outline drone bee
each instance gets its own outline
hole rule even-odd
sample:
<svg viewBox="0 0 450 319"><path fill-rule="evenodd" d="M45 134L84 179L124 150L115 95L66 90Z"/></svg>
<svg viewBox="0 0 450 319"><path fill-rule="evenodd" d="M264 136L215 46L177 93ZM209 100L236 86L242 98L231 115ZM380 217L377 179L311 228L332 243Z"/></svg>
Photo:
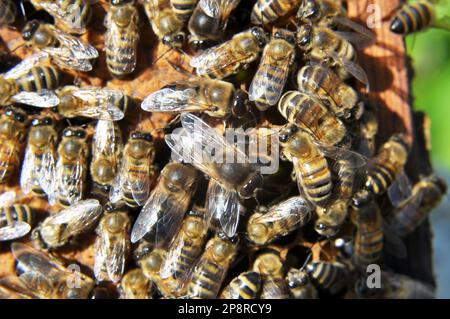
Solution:
<svg viewBox="0 0 450 319"><path fill-rule="evenodd" d="M253 264L253 271L260 273L262 278L262 283L260 299L289 299L289 290L287 284L284 277L283 262L281 258L278 253L272 252L268 252L262 254L257 257Z"/></svg>
<svg viewBox="0 0 450 319"><path fill-rule="evenodd" d="M169 163L164 168L160 175L157 185L153 190L141 211L133 227L131 237L131 242L134 243L144 237L153 244L159 247L168 244L178 230L180 226L193 194L196 188L197 172L192 167L178 163Z"/></svg>
<svg viewBox="0 0 450 319"><path fill-rule="evenodd" d="M43 249L53 249L61 247L67 244L76 237L83 233L91 230L100 217L103 209L97 199L89 199L87 200L82 200L73 205L47 217L44 221L33 230L32 237L37 246Z"/></svg>
<svg viewBox="0 0 450 319"><path fill-rule="evenodd" d="M155 153L152 134L140 131L135 131L130 134L130 138L124 148L120 167L115 179L109 195L110 201L114 203L123 200L130 207L135 208L144 205L148 197L155 175L155 168L153 164Z"/></svg>
<svg viewBox="0 0 450 319"><path fill-rule="evenodd" d="M250 29L234 35L233 38L217 46L205 50L193 57L190 61L190 65L196 69L196 73L201 76L208 76L221 79L237 73L241 70L246 68L254 61L258 58L265 45L268 41L268 37L262 28L258 27L254 27Z"/></svg>
<svg viewBox="0 0 450 319"><path fill-rule="evenodd" d="M26 194L32 193L37 196L44 196L51 193L51 189L54 182L56 166L56 148L58 140L58 130L56 120L52 115L45 115L32 120L28 136L28 141L22 166L20 180L22 191Z"/></svg>
<svg viewBox="0 0 450 319"><path fill-rule="evenodd" d="M1 0L0 3L0 26L11 25L15 21L17 13L17 8L15 4L12 0Z"/></svg>
<svg viewBox="0 0 450 319"><path fill-rule="evenodd" d="M100 221L96 231L98 236L94 246L95 254L94 272L95 278L99 281L111 281L115 283L119 282L124 272L127 258L130 250L130 243L129 239L131 226L131 221L128 215L128 210L124 204L109 204L105 205L104 209L105 213Z"/></svg>
<svg viewBox="0 0 450 319"><path fill-rule="evenodd" d="M318 291L312 283L306 271L299 269L291 268L286 276L286 279L291 295L294 299L318 299Z"/></svg>
<svg viewBox="0 0 450 319"><path fill-rule="evenodd" d="M189 20L188 27L190 34L189 43L195 50L204 49L206 44L219 40L222 35L226 27L228 18L230 14L239 4L240 0L199 0Z"/></svg>
<svg viewBox="0 0 450 319"><path fill-rule="evenodd" d="M251 17L251 23L258 25L267 25L274 22L280 18L285 16L298 7L301 1L302 0L257 0L252 10Z"/></svg>
<svg viewBox="0 0 450 319"><path fill-rule="evenodd" d="M277 103L283 91L284 86L288 77L290 69L295 60L295 37L294 33L284 29L274 29L271 39L264 49L258 71L253 79L249 89L249 99L256 102L257 107L261 110L265 110Z"/></svg>
<svg viewBox="0 0 450 319"><path fill-rule="evenodd" d="M19 204L15 204L16 197L17 197L14 191L8 191L0 195L0 242L13 240L24 236L29 233L34 223L34 214L31 208L27 205Z"/></svg>
<svg viewBox="0 0 450 319"><path fill-rule="evenodd" d="M125 274L118 286L119 295L119 299L152 299L152 283L149 279L145 277L141 269L137 268L129 271Z"/></svg>
<svg viewBox="0 0 450 319"><path fill-rule="evenodd" d="M68 34L62 31L53 25L42 23L36 20L32 20L26 24L22 32L22 36L25 41L26 45L48 54L51 60L57 65L63 68L67 68L85 72L91 71L93 67L92 68L91 60L98 58L98 52L93 46L83 42L76 37Z"/></svg>
<svg viewBox="0 0 450 319"><path fill-rule="evenodd" d="M0 147L0 184L6 183L20 166L21 157L26 140L26 128L28 117L24 111L18 108L12 107L7 107L0 116L0 136L3 142Z"/></svg>
<svg viewBox="0 0 450 319"><path fill-rule="evenodd" d="M187 21L190 17L195 8L198 1L199 0L170 0L170 3L171 7L177 16L183 21Z"/></svg>
<svg viewBox="0 0 450 319"><path fill-rule="evenodd" d="M139 38L138 26L139 20L139 13L135 5L135 0L111 0L111 4L110 9L105 19L105 24L107 31L105 37L106 61L109 72L116 77L121 77L133 73L135 69L137 61L137 49Z"/></svg>
<svg viewBox="0 0 450 319"><path fill-rule="evenodd" d="M61 74L59 70L48 63L49 59L48 55L44 53L37 53L25 59L20 63L5 73L0 75L0 103L3 105L10 105L14 103L21 103L38 107L44 107L44 108L56 106L60 101L52 90L56 89L59 85L61 80Z"/></svg>
<svg viewBox="0 0 450 319"><path fill-rule="evenodd" d="M340 263L336 262L315 261L310 263L306 266L306 271L308 275L316 286L321 289L327 291L332 294L335 294L341 291L348 283L349 276L349 272L346 266Z"/></svg>
<svg viewBox="0 0 450 319"><path fill-rule="evenodd" d="M223 290L220 295L220 299L256 299L261 287L261 276L258 272L252 271L247 271L234 278Z"/></svg>
<svg viewBox="0 0 450 319"><path fill-rule="evenodd" d="M64 32L76 34L82 34L86 32L86 25L90 22L92 15L92 10L90 0L29 0L38 11L42 9L48 12L55 20L55 25Z"/></svg>
<svg viewBox="0 0 450 319"><path fill-rule="evenodd" d="M300 196L294 196L271 207L264 213L255 213L249 218L247 226L247 233L250 240L258 245L265 245L282 236L284 236L297 229L303 226L310 220L311 214L311 210L307 202Z"/></svg>

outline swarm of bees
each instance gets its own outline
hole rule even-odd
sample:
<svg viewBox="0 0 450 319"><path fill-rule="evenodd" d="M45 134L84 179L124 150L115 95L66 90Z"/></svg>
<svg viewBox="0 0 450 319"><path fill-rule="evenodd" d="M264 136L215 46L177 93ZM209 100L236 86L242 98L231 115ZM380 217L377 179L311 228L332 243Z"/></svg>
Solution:
<svg viewBox="0 0 450 319"><path fill-rule="evenodd" d="M413 278L392 271L383 264L384 251L391 248L399 259L407 254L403 239L419 227L448 191L445 181L433 173L412 181L405 172L412 146L405 134L395 134L380 144L375 143L378 127L376 112L363 93L370 89L369 76L356 59L361 45L370 45L377 39L369 29L347 18L345 2L326 0L109 0L105 6L104 57L87 39L96 2L87 0L31 1L26 5L9 0L0 0L0 25L5 28L20 26L23 43L33 53L0 75L0 184L21 186L18 192L3 186L0 196L0 244L10 250L17 262L16 275L0 278L0 298L149 298L304 299L324 297L371 298L433 298L434 288ZM103 58L111 77L127 81L136 76L142 24L148 24L156 36L154 41L168 49L158 59L185 78L165 84L139 101L120 89L79 84L76 77L69 83L66 75L71 72L80 77L98 67L97 59ZM399 9L392 20L391 31L405 35L432 26L448 26L445 19L436 19L432 2L419 1ZM164 127L150 131L138 125L125 135L124 122L137 117L134 107L142 109L144 116L167 112L173 119ZM74 261L61 258L60 249L75 249L92 236L94 261L91 272ZM264 163L252 160L252 143L267 138L278 151L263 155L279 164L275 172L263 172ZM367 285L368 265L381 265L381 287L372 288ZM227 129L249 128L244 149L237 142L226 138ZM26 202L30 196L47 201L51 211L37 214ZM29 19L24 7L45 13L48 19ZM175 61L165 54L171 51L183 62ZM164 139L154 139L162 131ZM213 156L228 161L212 161Z"/></svg>

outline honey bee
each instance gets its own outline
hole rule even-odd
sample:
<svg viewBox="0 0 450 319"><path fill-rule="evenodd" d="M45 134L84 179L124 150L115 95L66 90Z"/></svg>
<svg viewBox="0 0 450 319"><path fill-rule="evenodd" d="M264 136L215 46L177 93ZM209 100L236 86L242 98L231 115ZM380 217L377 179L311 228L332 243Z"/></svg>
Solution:
<svg viewBox="0 0 450 319"><path fill-rule="evenodd" d="M94 187L103 194L108 194L115 180L118 170L119 161L121 157L122 149L122 134L119 126L116 122L99 120L96 126L92 146L92 160L90 166L91 177L94 183Z"/></svg>
<svg viewBox="0 0 450 319"><path fill-rule="evenodd" d="M92 15L92 10L90 0L29 0L37 10L46 10L55 20L55 25L64 32L76 34L82 34L86 32L86 25L90 22Z"/></svg>
<svg viewBox="0 0 450 319"><path fill-rule="evenodd" d="M76 237L91 230L100 217L103 209L97 199L88 199L86 200L82 200L73 205L47 217L44 221L33 230L32 237L35 244L43 249L53 249L61 247L67 244Z"/></svg>
<svg viewBox="0 0 450 319"><path fill-rule="evenodd" d="M0 147L0 184L6 183L20 166L21 157L26 139L26 128L28 117L24 111L18 108L12 107L7 107L4 112L0 115L0 137L3 142Z"/></svg>
<svg viewBox="0 0 450 319"><path fill-rule="evenodd" d="M194 168L180 163L169 163L164 168L160 175L157 185L152 191L147 201L141 211L133 227L131 237L131 242L134 243L144 237L151 243L159 247L164 246L172 240L177 231L178 231L193 194L196 188L197 173Z"/></svg>
<svg viewBox="0 0 450 319"><path fill-rule="evenodd" d="M135 5L135 0L111 0L111 4L110 9L105 19L105 26L107 30L105 37L106 61L109 72L114 76L119 77L133 73L135 69L137 61L137 49L139 38L139 32L138 28L139 20L139 13Z"/></svg>
<svg viewBox="0 0 450 319"><path fill-rule="evenodd" d="M426 284L421 282L422 281L415 280L408 276L396 273L383 271L382 274L382 281L385 287L380 297L386 299L435 299L435 292L433 288Z"/></svg>
<svg viewBox="0 0 450 319"><path fill-rule="evenodd" d="M220 299L256 299L260 290L262 281L261 276L258 272L252 271L247 271L234 278L222 291L220 295Z"/></svg>
<svg viewBox="0 0 450 319"><path fill-rule="evenodd" d="M34 214L31 208L27 205L19 204L15 204L16 194L14 191L10 191L0 194L0 242L13 240L24 236L29 233L34 222Z"/></svg>
<svg viewBox="0 0 450 319"><path fill-rule="evenodd" d="M64 129L62 139L57 149L58 157L56 164L55 177L52 188L51 194L49 194L49 202L52 206L57 202L65 207L72 205L81 199L86 188L87 160L89 154L89 150L87 142L88 139L87 132L84 128L76 126L71 126Z"/></svg>
<svg viewBox="0 0 450 319"><path fill-rule="evenodd" d="M22 191L26 194L32 193L37 196L44 196L51 193L52 184L54 183L56 164L56 148L58 140L58 131L56 121L54 117L50 115L45 115L32 120L28 136L28 141L22 166L20 180Z"/></svg>
<svg viewBox="0 0 450 319"><path fill-rule="evenodd" d="M388 190L396 180L398 176L402 173L405 164L408 158L410 146L406 141L404 135L400 134L395 134L388 141L381 146L376 156L372 161L365 183L366 189L376 195L382 194Z"/></svg>
<svg viewBox="0 0 450 319"><path fill-rule="evenodd" d="M0 26L11 25L15 21L17 14L17 9L15 3L11 0L1 0L0 3Z"/></svg>
<svg viewBox="0 0 450 319"><path fill-rule="evenodd" d="M91 45L83 42L76 37L63 32L54 25L42 23L36 20L32 20L26 24L22 32L22 36L28 46L36 49L48 54L53 62L57 65L63 68L67 68L87 72L92 70L91 60L98 58L98 51Z"/></svg>
<svg viewBox="0 0 450 319"><path fill-rule="evenodd" d="M124 148L120 167L110 191L110 201L114 203L123 200L130 207L134 208L144 205L149 195L151 186L153 182L155 174L155 168L153 164L155 153L152 134L141 131L135 131L130 134L130 138Z"/></svg>
<svg viewBox="0 0 450 319"><path fill-rule="evenodd" d="M311 209L308 203L300 196L295 196L270 207L266 212L259 212L252 214L248 221L247 230L248 238L254 243L258 245L265 245L273 241L282 236L284 236L308 223L311 217Z"/></svg>
<svg viewBox="0 0 450 319"><path fill-rule="evenodd" d="M188 113L181 113L182 130L165 136L166 143L172 150L173 154L195 167L211 178L207 196L209 214L217 218L225 234L233 238L239 222L239 216L241 208L240 199L248 199L254 197L257 190L262 187L263 179L257 165L252 163L245 153L234 145L226 141L224 137L196 116Z"/></svg>
<svg viewBox="0 0 450 319"><path fill-rule="evenodd" d="M14 280L16 289L20 292L24 291L33 298L48 299L88 299L91 295L94 289L94 281L86 275L69 266L66 266L55 258L47 255L21 243L12 243L11 250L17 262L17 268L18 278Z"/></svg>
<svg viewBox="0 0 450 319"><path fill-rule="evenodd" d="M145 10L146 14L154 32L162 43L167 46L172 48L179 49L184 45L187 36L183 30L184 25L184 21L171 6L169 6L168 0L143 0ZM180 3L185 1L181 0Z"/></svg>
<svg viewBox="0 0 450 319"><path fill-rule="evenodd" d="M237 253L239 245L236 237L232 238L231 239L219 233L208 241L202 255L194 268L192 278L188 285L188 297L194 299L212 299L216 298L228 270Z"/></svg>
<svg viewBox="0 0 450 319"><path fill-rule="evenodd" d="M187 21L190 17L195 8L198 1L199 0L170 0L170 3L171 7L177 16L183 21Z"/></svg>
<svg viewBox="0 0 450 319"><path fill-rule="evenodd" d="M237 73L241 70L246 68L254 61L258 58L265 45L268 41L268 37L262 28L258 27L254 27L250 29L234 35L233 38L217 46L205 50L193 57L190 61L190 65L196 69L196 73L201 76L208 76L221 79Z"/></svg>
<svg viewBox="0 0 450 319"><path fill-rule="evenodd" d="M208 42L214 42L220 39L226 27L230 13L238 6L240 0L199 0L189 20L188 27L190 33L189 44L195 49L204 49Z"/></svg>
<svg viewBox="0 0 450 319"><path fill-rule="evenodd" d="M289 289L286 282L284 277L283 262L281 258L278 253L272 252L267 252L258 256L255 260L253 264L253 271L260 273L262 278L262 283L260 299L289 299Z"/></svg>
<svg viewBox="0 0 450 319"><path fill-rule="evenodd" d="M295 56L295 36L293 32L283 29L274 29L271 39L264 49L259 67L257 72L251 83L249 90L249 99L255 102L257 107L261 110L266 110L277 103L283 91L291 67L294 62Z"/></svg>
<svg viewBox="0 0 450 319"><path fill-rule="evenodd" d="M115 283L120 281L124 272L126 262L130 249L130 240L129 240L131 225L131 221L128 215L128 210L124 204L106 204L104 209L105 213L100 221L96 231L97 237L94 248L95 253L94 274L97 281L111 281Z"/></svg>
<svg viewBox="0 0 450 319"><path fill-rule="evenodd" d="M58 113L67 118L84 117L100 120L117 121L123 119L126 110L130 103L130 99L122 91L114 89L94 87L88 86L84 87L70 86L66 86L56 91L59 98L59 103L57 107Z"/></svg>
<svg viewBox="0 0 450 319"><path fill-rule="evenodd" d="M224 81L208 79L197 77L190 77L189 79L175 82L164 87L146 97L142 103L141 108L150 112L204 112L210 116L221 118L231 115L238 117L242 117L247 113L249 108L247 95L244 91L234 88L233 84Z"/></svg>
<svg viewBox="0 0 450 319"><path fill-rule="evenodd" d="M356 51L349 39L342 37L332 30L326 27L321 27L308 24L302 24L297 31L297 43L299 48L303 53L306 59L310 61L314 61L323 62L326 66L334 68L341 79L347 79L351 75L364 84L369 88L369 83L366 72L355 61L357 57Z"/></svg>
<svg viewBox="0 0 450 319"><path fill-rule="evenodd" d="M175 285L178 283L170 278L163 280L160 275L161 266L166 257L166 250L161 248L157 248L153 249L152 245L144 241L142 241L135 252L137 262L146 278L155 284L159 291L164 297L169 298L176 297L172 293L179 290L179 287Z"/></svg>
<svg viewBox="0 0 450 319"><path fill-rule="evenodd" d="M325 103L338 117L349 118L356 112L359 101L359 97L356 91L350 86L343 82L335 72L329 68L316 64L312 64L310 63L300 69L297 75L297 82L300 91L307 92L318 97L322 103Z"/></svg>
<svg viewBox="0 0 450 319"><path fill-rule="evenodd" d="M376 136L378 132L378 121L375 113L371 109L366 109L362 115L360 122L360 138L358 148L358 152L367 157L370 158L374 156L376 149Z"/></svg>
<svg viewBox="0 0 450 319"><path fill-rule="evenodd" d="M296 91L288 91L279 99L278 109L282 116L288 120L288 122L294 125L301 126L310 132L324 145L330 146L339 145L346 143L348 139L347 130L342 121L338 118L323 105L319 99L307 93Z"/></svg>
<svg viewBox="0 0 450 319"><path fill-rule="evenodd" d="M25 59L17 65L4 74L0 75L0 103L3 105L10 105L14 103L21 103L38 107L52 107L58 104L59 100L53 90L57 88L61 80L61 74L59 70L48 63L49 56L44 53L37 53Z"/></svg>
<svg viewBox="0 0 450 319"><path fill-rule="evenodd" d="M317 287L330 293L335 294L341 291L348 283L349 276L349 272L346 266L341 263L335 262L316 261L309 263L306 267L306 271L308 275L312 280Z"/></svg>
<svg viewBox="0 0 450 319"><path fill-rule="evenodd" d="M294 299L318 299L318 291L312 283L306 271L299 269L291 268L286 276L286 279L291 295Z"/></svg>
<svg viewBox="0 0 450 319"><path fill-rule="evenodd" d="M285 16L298 7L301 1L302 0L257 0L252 10L251 17L251 23L258 25L267 25Z"/></svg>
<svg viewBox="0 0 450 319"><path fill-rule="evenodd" d="M404 237L409 234L417 228L434 208L439 204L444 196L447 192L447 186L445 181L441 178L435 175L430 175L432 176L421 177L421 179L415 184L409 197L400 204L395 210L390 224L395 233L401 237Z"/></svg>
<svg viewBox="0 0 450 319"><path fill-rule="evenodd" d="M152 299L152 294L153 290L151 281L145 277L141 269L137 268L129 271L125 274L118 286L119 296L120 299Z"/></svg>

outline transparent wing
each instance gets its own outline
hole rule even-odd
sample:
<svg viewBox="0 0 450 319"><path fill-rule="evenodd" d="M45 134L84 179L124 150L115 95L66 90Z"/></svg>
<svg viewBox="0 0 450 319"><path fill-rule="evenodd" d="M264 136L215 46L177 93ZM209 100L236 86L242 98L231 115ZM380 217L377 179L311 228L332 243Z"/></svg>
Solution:
<svg viewBox="0 0 450 319"><path fill-rule="evenodd" d="M384 242L385 240L384 246L389 254L398 258L403 259L407 257L407 249L405 244L402 239L398 236L393 228L383 220L382 224L383 230Z"/></svg>
<svg viewBox="0 0 450 319"><path fill-rule="evenodd" d="M16 149L17 145L17 139L16 139L12 141L11 141L7 144L3 144L2 147L3 157L1 161L0 162L0 179L2 179L5 177L6 173L13 162L14 164L13 156L15 156Z"/></svg>
<svg viewBox="0 0 450 319"><path fill-rule="evenodd" d="M0 299L32 299L36 297L32 293L17 276L9 276L8 277L4 277L0 279Z"/></svg>
<svg viewBox="0 0 450 319"><path fill-rule="evenodd" d="M22 191L26 194L28 194L32 191L33 187L37 181L35 177L37 167L36 166L36 162L37 160L29 144L26 149L25 155L22 166L20 178L20 183Z"/></svg>
<svg viewBox="0 0 450 319"><path fill-rule="evenodd" d="M57 25L63 25L74 33L79 34L85 33L86 31L85 27L80 25L79 19L75 19L70 16L70 12L66 12L60 5L58 1L39 1L39 7L46 11L56 19Z"/></svg>
<svg viewBox="0 0 450 319"><path fill-rule="evenodd" d="M370 85L369 80L365 71L361 66L356 63L352 61L346 61L341 58L336 52L328 51L327 50L327 54L340 64L345 70L359 81L365 85L366 85L368 92L370 89Z"/></svg>
<svg viewBox="0 0 450 319"><path fill-rule="evenodd" d="M204 12L207 16L221 20L227 19L232 10L239 4L240 0L200 0L198 5Z"/></svg>
<svg viewBox="0 0 450 319"><path fill-rule="evenodd" d="M44 52L39 52L28 57L4 74L2 75L6 79L16 79L25 74L32 68L49 60L49 55Z"/></svg>
<svg viewBox="0 0 450 319"><path fill-rule="evenodd" d="M278 220L282 220L288 217L293 215L298 216L298 223L304 223L307 218L309 219L311 213L311 209L307 201L303 197L299 196L294 196L278 204L271 207L268 212L259 217L255 219L255 222L260 223L267 223L274 222Z"/></svg>
<svg viewBox="0 0 450 319"><path fill-rule="evenodd" d="M107 238L105 238L105 230L101 230L98 234L94 246L94 265L93 269L94 275L97 281L106 281L104 274L105 261L107 260L107 255L108 245Z"/></svg>
<svg viewBox="0 0 450 319"><path fill-rule="evenodd" d="M351 20L346 17L341 17L337 16L333 18L333 21L341 25L349 28L355 31L353 36L346 39L355 43L364 43L364 45L368 45L373 43L375 41L375 37L374 33L362 25ZM339 31L335 31L338 35L342 36Z"/></svg>
<svg viewBox="0 0 450 319"><path fill-rule="evenodd" d="M111 157L115 156L117 145L120 141L121 137L117 135L116 124L111 121L98 120L93 137L93 144L92 148L93 150L92 155L93 159L95 159L102 155L106 157Z"/></svg>
<svg viewBox="0 0 450 319"><path fill-rule="evenodd" d="M31 227L28 223L17 221L12 224L0 228L0 241L7 241L15 239L20 238L28 234L31 229Z"/></svg>
<svg viewBox="0 0 450 319"><path fill-rule="evenodd" d="M52 27L52 31L59 41L60 43L60 47L66 47L68 50L70 55L77 59L94 59L98 57L98 52L96 48L91 45L87 43L83 42L76 37L63 32L55 27Z"/></svg>
<svg viewBox="0 0 450 319"><path fill-rule="evenodd" d="M83 192L85 169L82 159L78 159L74 164L69 167L65 167L62 161L58 160L56 168L56 192L59 197L62 197L70 203L73 204L80 200Z"/></svg>
<svg viewBox="0 0 450 319"><path fill-rule="evenodd" d="M47 195L52 203L56 203L56 192L57 188L54 186L58 185L55 183L56 177L56 162L57 164L55 146L52 142L46 149L42 155L41 160L41 165L37 172L37 177L40 185L42 189Z"/></svg>
<svg viewBox="0 0 450 319"><path fill-rule="evenodd" d="M145 11L149 20L154 20L157 16L161 10L160 9L159 0L141 0L143 3L145 7Z"/></svg>
<svg viewBox="0 0 450 319"><path fill-rule="evenodd" d="M47 52L51 57L54 62L60 67L72 69L84 72L90 72L93 68L92 64L90 59L84 59L73 56L71 51L66 47L59 47L53 48L49 47L42 50Z"/></svg>
<svg viewBox="0 0 450 319"><path fill-rule="evenodd" d="M354 151L338 147L322 145L317 139L313 139L313 143L318 147L321 153L325 156L333 159L336 161L345 161L347 166L347 167L357 169L363 169L367 168L367 165L369 160L364 156Z"/></svg>
<svg viewBox="0 0 450 319"><path fill-rule="evenodd" d="M177 275L177 265L179 261L183 254L183 250L185 249L185 236L177 236L171 244L165 259L161 265L160 271L160 275L163 280L167 278L172 277L178 280L184 281L186 274L181 274Z"/></svg>
<svg viewBox="0 0 450 319"><path fill-rule="evenodd" d="M404 171L400 172L396 179L393 183L388 189L387 193L389 198L391 202L394 207L398 207L402 203L408 199L412 194L412 185L410 180Z"/></svg>
<svg viewBox="0 0 450 319"><path fill-rule="evenodd" d="M42 90L38 92L34 92L22 91L14 95L12 98L15 102L33 106L43 108L49 108L54 107L58 105L60 101L56 94L52 91L48 90Z"/></svg>
<svg viewBox="0 0 450 319"><path fill-rule="evenodd" d="M0 207L5 207L13 205L16 199L17 195L15 191L7 191L0 194Z"/></svg>

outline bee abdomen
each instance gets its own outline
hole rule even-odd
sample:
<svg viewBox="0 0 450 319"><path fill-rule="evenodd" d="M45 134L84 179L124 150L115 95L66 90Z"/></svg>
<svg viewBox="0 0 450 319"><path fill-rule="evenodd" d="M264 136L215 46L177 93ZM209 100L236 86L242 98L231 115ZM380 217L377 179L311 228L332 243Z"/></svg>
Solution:
<svg viewBox="0 0 450 319"><path fill-rule="evenodd" d="M184 21L188 20L190 16L194 10L197 2L196 0L171 0L171 5L173 10L177 16L178 16Z"/></svg>
<svg viewBox="0 0 450 319"><path fill-rule="evenodd" d="M59 85L61 80L61 75L58 69L54 67L50 66L38 66L31 69L24 75L17 79L17 84L19 91L39 91L45 89L52 90L56 89Z"/></svg>
<svg viewBox="0 0 450 319"><path fill-rule="evenodd" d="M424 1L420 1L414 3L405 5L402 9L398 11L393 20L390 27L391 31L395 33L404 35L418 31L419 31L427 27L431 24L434 14L434 10L431 4Z"/></svg>
<svg viewBox="0 0 450 319"><path fill-rule="evenodd" d="M357 259L359 264L364 265L368 265L373 263L377 261L380 257L382 252L383 246L383 233L380 225L380 228L374 231L370 232L360 232L357 234L358 238L355 242L355 255Z"/></svg>
<svg viewBox="0 0 450 319"><path fill-rule="evenodd" d="M207 261L201 265L201 269L196 269L193 274L193 277L189 285L188 292L190 298L211 299L216 297L222 283L222 279L224 274L224 269L211 261Z"/></svg>
<svg viewBox="0 0 450 319"><path fill-rule="evenodd" d="M328 199L330 197L332 188L331 175L326 159L323 158L315 163L308 165L308 170L303 172L301 178L301 182L305 192L309 199L319 206L324 204Z"/></svg>
<svg viewBox="0 0 450 319"><path fill-rule="evenodd" d="M316 285L321 288L328 291L333 294L341 290L345 284L348 277L348 273L346 269L342 264L318 261L312 263L307 266L306 270L308 274L313 280Z"/></svg>
<svg viewBox="0 0 450 319"><path fill-rule="evenodd" d="M383 165L379 164L373 167L369 173L366 179L365 185L368 190L374 194L377 195L384 193L394 181L396 177L395 169L387 163Z"/></svg>
<svg viewBox="0 0 450 319"><path fill-rule="evenodd" d="M289 289L287 283L283 277L275 278L270 277L265 279L264 279L262 287L260 299L289 299Z"/></svg>
<svg viewBox="0 0 450 319"><path fill-rule="evenodd" d="M220 298L225 299L255 299L261 287L261 277L259 273L253 271L249 271L239 275L238 277L234 278L226 288L222 292Z"/></svg>
<svg viewBox="0 0 450 319"><path fill-rule="evenodd" d="M257 24L266 24L274 21L288 13L292 9L293 9L298 2L297 0L258 0L254 6L251 15L251 19L252 23Z"/></svg>
<svg viewBox="0 0 450 319"><path fill-rule="evenodd" d="M30 207L26 205L16 204L8 207L4 207L0 209L0 228L6 225L10 225L15 222L19 221L28 223L28 224L32 225L34 220L34 216L32 211Z"/></svg>

